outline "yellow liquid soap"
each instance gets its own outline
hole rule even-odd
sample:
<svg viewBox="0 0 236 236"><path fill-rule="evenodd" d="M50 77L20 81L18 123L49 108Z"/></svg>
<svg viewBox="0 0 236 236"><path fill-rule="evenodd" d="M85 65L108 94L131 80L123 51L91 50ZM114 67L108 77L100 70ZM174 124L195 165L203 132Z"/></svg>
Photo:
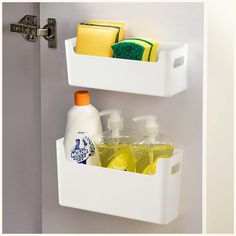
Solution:
<svg viewBox="0 0 236 236"><path fill-rule="evenodd" d="M99 113L100 117L104 116L108 116L107 124L108 130L104 132L102 136L97 138L96 145L99 155L102 166L108 168L118 170L126 171L135 172L135 162L129 147L130 139L129 135L123 134L123 119L121 115L121 110L111 109L109 110L105 110Z"/></svg>
<svg viewBox="0 0 236 236"><path fill-rule="evenodd" d="M172 145L166 144L142 145L135 145L135 144L131 146L131 148L134 158L136 167L136 171L137 173L150 174L154 174L156 173L156 169L157 159L160 158L168 158L172 156L174 151L174 146Z"/></svg>
<svg viewBox="0 0 236 236"><path fill-rule="evenodd" d="M126 171L135 172L136 168L135 167L135 163L131 152L128 144L104 143L106 144L97 144L97 147L99 154L102 167L105 167L113 169Z"/></svg>

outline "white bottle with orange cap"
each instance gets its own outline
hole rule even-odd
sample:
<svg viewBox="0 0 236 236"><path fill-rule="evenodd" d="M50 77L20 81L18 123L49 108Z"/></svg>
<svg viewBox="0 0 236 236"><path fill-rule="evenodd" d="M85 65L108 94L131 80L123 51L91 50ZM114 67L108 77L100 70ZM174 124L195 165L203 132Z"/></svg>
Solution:
<svg viewBox="0 0 236 236"><path fill-rule="evenodd" d="M102 135L102 127L100 118L98 110L94 106L90 104L90 96L88 91L83 90L75 92L74 97L75 105L68 111L67 118L67 122L65 136L64 141L65 153L67 160L74 161L80 164L87 164L101 166L99 155L95 146L94 141L97 137Z"/></svg>

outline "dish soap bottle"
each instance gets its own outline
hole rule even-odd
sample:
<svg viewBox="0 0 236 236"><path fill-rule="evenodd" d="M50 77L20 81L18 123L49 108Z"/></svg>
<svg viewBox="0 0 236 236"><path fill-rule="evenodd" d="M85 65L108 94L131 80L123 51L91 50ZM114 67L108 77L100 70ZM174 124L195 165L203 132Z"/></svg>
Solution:
<svg viewBox="0 0 236 236"><path fill-rule="evenodd" d="M136 168L136 173L151 174L156 174L156 165L159 158L168 158L173 155L174 147L173 145L164 134L159 134L159 126L156 120L156 116L148 115L146 116L142 116L133 118L133 121L143 121L144 123L143 130L144 136L142 137L131 145L131 149L135 160Z"/></svg>
<svg viewBox="0 0 236 236"><path fill-rule="evenodd" d="M108 122L108 130L104 132L102 136L97 139L97 147L99 154L102 166L108 168L126 171L135 172L135 165L133 157L129 147L130 141L130 136L123 134L123 119L121 116L121 111L117 110L106 110L101 112L100 111L100 116L109 115Z"/></svg>
<svg viewBox="0 0 236 236"><path fill-rule="evenodd" d="M74 99L75 105L68 111L67 118L67 122L64 143L66 158L71 161L75 161L81 164L87 164L101 166L100 160L94 141L96 137L102 135L102 127L100 118L98 110L94 106L90 104L90 96L88 91L82 91L78 91L74 93Z"/></svg>

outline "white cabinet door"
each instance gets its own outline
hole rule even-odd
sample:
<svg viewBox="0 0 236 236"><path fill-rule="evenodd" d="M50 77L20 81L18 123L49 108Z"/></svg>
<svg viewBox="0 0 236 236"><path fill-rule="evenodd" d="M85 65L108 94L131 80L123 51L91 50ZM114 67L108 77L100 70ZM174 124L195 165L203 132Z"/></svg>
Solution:
<svg viewBox="0 0 236 236"><path fill-rule="evenodd" d="M41 57L41 101L42 135L42 225L43 233L200 233L202 218L202 168L202 103L203 31L203 3L197 3L62 3L40 3L40 13L41 25L46 24L47 18L52 17L57 19L57 27L58 45L57 49L49 49L45 40L41 39L40 53ZM64 136L64 132L66 120L66 113L73 102L73 92L79 88L69 86L67 77L64 39L75 37L77 24L89 19L108 19L125 21L128 25L126 36L149 36L161 41L173 41L183 43L189 43L189 53L188 58L189 62L188 71L189 89L171 98L164 98L90 89L93 104L100 110L108 108L122 109L126 123L126 127L134 127L131 118L137 115L150 114L157 115L162 132L168 134L176 144L184 148L184 163L182 181L180 216L174 221L166 226L162 226L79 210L61 207L58 202L57 172L55 140ZM144 191L152 191L144 187ZM78 67L78 77L80 72Z"/></svg>

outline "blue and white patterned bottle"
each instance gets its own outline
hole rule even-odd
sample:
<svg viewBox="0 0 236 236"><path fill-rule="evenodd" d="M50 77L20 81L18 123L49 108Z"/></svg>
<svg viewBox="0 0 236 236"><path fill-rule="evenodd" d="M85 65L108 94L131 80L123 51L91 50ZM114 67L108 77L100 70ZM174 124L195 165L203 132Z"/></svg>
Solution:
<svg viewBox="0 0 236 236"><path fill-rule="evenodd" d="M102 127L101 122L98 111L95 107L90 104L90 99L88 91L77 91L74 96L75 98L75 105L68 111L67 118L67 122L65 135L64 142L66 158L69 160L79 164L87 164L100 166L101 164L98 152L94 143L95 139L102 134Z"/></svg>

